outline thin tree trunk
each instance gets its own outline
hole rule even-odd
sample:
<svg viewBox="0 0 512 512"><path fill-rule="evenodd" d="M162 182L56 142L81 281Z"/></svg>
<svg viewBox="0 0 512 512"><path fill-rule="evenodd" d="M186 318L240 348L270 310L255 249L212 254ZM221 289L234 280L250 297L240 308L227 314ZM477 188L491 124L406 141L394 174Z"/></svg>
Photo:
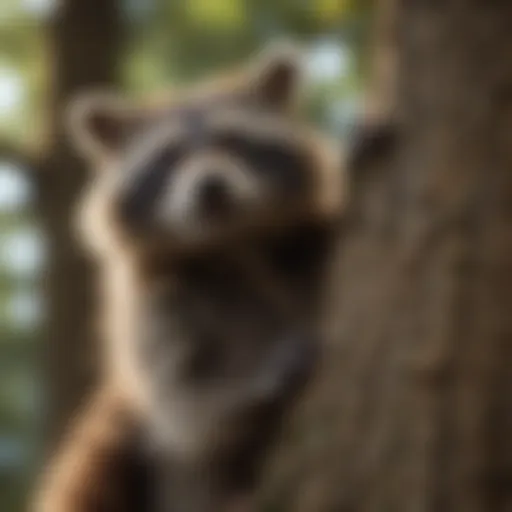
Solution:
<svg viewBox="0 0 512 512"><path fill-rule="evenodd" d="M86 177L84 163L76 158L66 135L63 113L70 99L74 94L90 87L111 86L116 83L121 36L119 4L116 0L64 0L50 28L53 60L49 130L51 143L39 182L40 209L48 243L48 263L45 282L48 300L48 336L44 346L48 387L47 422L47 437L50 445L58 438L65 421L78 404L84 391L93 378L95 367L92 339L92 272L76 241L72 223L76 201Z"/></svg>
<svg viewBox="0 0 512 512"><path fill-rule="evenodd" d="M512 510L512 65L512 3L495 0L401 0L399 6L398 116L401 121L398 146L390 158L359 176L333 283L335 299L331 327L335 341L328 349L324 372L295 428L301 444L287 446L274 466L268 489L274 501L292 502L294 511L406 512L417 511L503 512Z"/></svg>

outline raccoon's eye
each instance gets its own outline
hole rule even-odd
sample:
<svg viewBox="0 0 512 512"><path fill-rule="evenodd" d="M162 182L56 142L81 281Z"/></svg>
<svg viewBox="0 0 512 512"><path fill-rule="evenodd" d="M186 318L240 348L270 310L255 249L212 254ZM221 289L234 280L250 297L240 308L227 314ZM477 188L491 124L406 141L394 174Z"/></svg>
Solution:
<svg viewBox="0 0 512 512"><path fill-rule="evenodd" d="M249 165L255 171L263 173L276 182L288 188L301 188L307 180L307 160L298 147L296 148L278 142L263 140L250 140L232 135L224 135L219 141L219 145L236 155Z"/></svg>

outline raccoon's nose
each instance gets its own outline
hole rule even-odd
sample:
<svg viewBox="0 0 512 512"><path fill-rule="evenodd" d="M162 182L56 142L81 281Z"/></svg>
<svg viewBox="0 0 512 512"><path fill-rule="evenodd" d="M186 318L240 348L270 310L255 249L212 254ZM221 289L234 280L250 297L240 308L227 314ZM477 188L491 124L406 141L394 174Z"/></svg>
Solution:
<svg viewBox="0 0 512 512"><path fill-rule="evenodd" d="M198 199L202 209L207 213L212 214L219 214L224 213L230 208L232 199L228 185L225 180L218 176L208 176L201 182L199 191L198 192Z"/></svg>

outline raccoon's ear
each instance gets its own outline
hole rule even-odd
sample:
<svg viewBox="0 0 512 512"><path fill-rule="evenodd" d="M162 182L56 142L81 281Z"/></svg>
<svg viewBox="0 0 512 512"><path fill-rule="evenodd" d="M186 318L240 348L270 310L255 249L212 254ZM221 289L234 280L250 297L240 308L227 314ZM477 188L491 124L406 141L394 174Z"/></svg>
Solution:
<svg viewBox="0 0 512 512"><path fill-rule="evenodd" d="M302 53L297 46L288 44L281 44L270 48L261 55L257 62L251 78L251 86L254 93L259 100L273 108L280 109L286 109L292 106L296 100L302 80Z"/></svg>
<svg viewBox="0 0 512 512"><path fill-rule="evenodd" d="M71 101L68 107L66 118L69 134L76 148L87 157L94 160L107 158L115 156L120 150L123 143L136 127L140 121L141 117L140 113L126 102L116 95L102 92L81 93Z"/></svg>

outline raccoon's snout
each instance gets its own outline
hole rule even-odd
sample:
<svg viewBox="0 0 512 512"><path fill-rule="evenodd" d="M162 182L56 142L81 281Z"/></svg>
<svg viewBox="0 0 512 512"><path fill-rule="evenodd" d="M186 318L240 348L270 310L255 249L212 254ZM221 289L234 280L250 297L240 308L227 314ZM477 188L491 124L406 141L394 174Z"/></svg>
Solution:
<svg viewBox="0 0 512 512"><path fill-rule="evenodd" d="M203 179L198 185L198 189L197 193L199 207L206 215L221 216L230 212L233 206L234 199L232 190L230 185L222 176L215 174L211 174Z"/></svg>

